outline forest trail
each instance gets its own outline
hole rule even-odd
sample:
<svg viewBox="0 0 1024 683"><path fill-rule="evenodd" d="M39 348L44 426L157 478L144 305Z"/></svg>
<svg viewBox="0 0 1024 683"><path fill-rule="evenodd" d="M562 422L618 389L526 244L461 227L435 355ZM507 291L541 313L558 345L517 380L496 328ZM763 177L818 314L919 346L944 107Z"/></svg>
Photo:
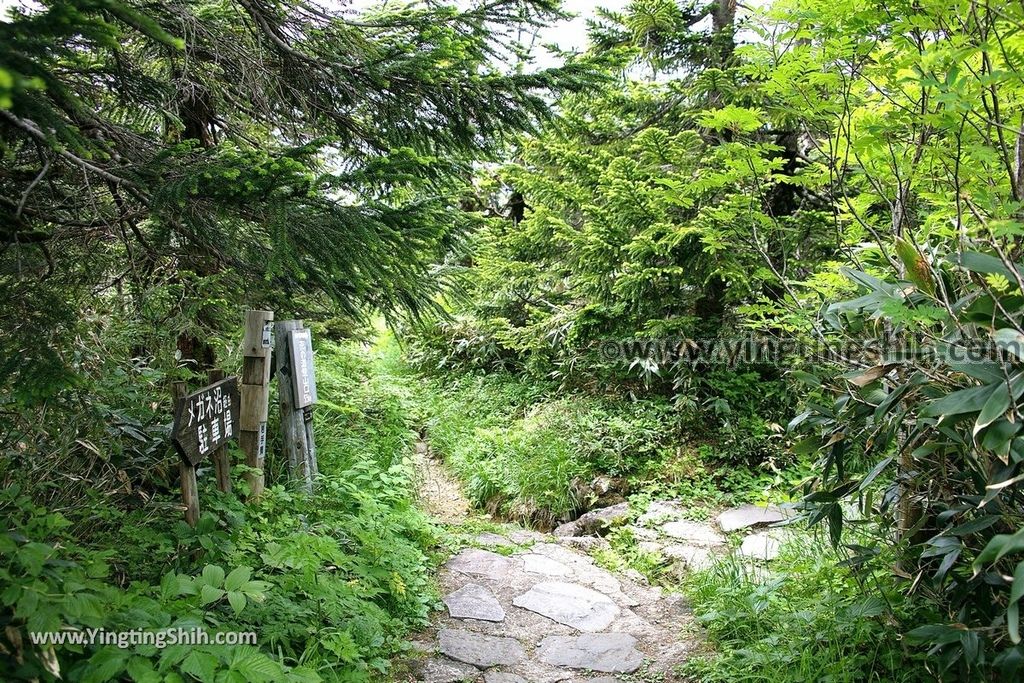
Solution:
<svg viewBox="0 0 1024 683"><path fill-rule="evenodd" d="M499 532L474 533L470 505L442 463L432 457L427 444L421 441L416 447L419 505L467 545L438 568L437 578L446 608L429 629L413 642L419 656L406 662L406 672L397 680L436 683L479 681L486 683L525 683L645 681L677 681L675 670L698 643L692 638L691 616L682 598L648 585L638 573L616 574L599 567L584 548L605 542L597 536L555 536L504 524Z"/></svg>

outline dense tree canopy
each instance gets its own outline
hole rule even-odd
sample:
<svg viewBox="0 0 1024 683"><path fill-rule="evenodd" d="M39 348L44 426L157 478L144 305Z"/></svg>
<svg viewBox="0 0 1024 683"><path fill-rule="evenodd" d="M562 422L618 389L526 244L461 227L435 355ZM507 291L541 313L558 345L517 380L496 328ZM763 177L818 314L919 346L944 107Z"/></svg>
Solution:
<svg viewBox="0 0 1024 683"><path fill-rule="evenodd" d="M684 499L694 520L727 502L789 502L805 528L821 529L839 564L811 570L795 561L767 583L740 562L683 580L719 650L699 680L1019 680L1024 673L1019 603L1024 594L1024 275L1024 6L971 0L778 0L757 10L731 1L632 0L620 11L594 10L585 54L559 54L561 67L537 70L528 47L540 29L566 19L557 0L386 3L361 11L301 0L45 0L0 22L0 481L0 510L9 520L0 581L6 677L157 680L177 666L194 680L380 680L408 630L425 624L431 604L427 552L440 544L410 503L408 461L413 439L429 440L462 478L472 502L496 516L550 528L603 501L643 506L660 497ZM316 426L331 435L320 496L296 502L282 484L255 508L225 495L198 527L170 530L175 470L167 439L171 382L237 362L239 320L244 307L265 307L315 323L327 397ZM121 624L142 610L163 624L218 620L268 629L260 648L197 655L50 650L22 644L19 629L56 623ZM613 532L595 552L606 565L626 564L675 589L681 582L630 533ZM327 342L368 339L378 316L400 334L404 361ZM270 458L270 484L285 483L284 464Z"/></svg>
<svg viewBox="0 0 1024 683"><path fill-rule="evenodd" d="M10 85L4 96L2 201L3 297L17 304L4 312L4 327L20 332L22 358L13 370L21 372L34 354L32 338L69 325L79 303L115 291L138 310L151 304L160 286L218 276L221 291L254 304L295 297L308 306L359 315L370 309L416 313L436 288L425 266L473 220L452 210L475 162L492 158L513 132L528 130L546 115L552 95L575 90L594 78L582 64L541 72L502 72L495 56L515 54L505 34L558 15L549 2L494 2L466 12L443 6L377 11L364 15L326 11L307 3L229 2L52 2L0 26L0 71ZM201 293L186 290L185 301L212 294L208 279Z"/></svg>

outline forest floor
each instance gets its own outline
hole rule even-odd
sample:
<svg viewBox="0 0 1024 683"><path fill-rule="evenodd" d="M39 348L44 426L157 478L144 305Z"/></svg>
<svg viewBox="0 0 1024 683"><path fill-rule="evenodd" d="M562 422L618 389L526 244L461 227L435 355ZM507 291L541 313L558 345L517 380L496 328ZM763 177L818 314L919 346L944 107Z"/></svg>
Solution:
<svg viewBox="0 0 1024 683"><path fill-rule="evenodd" d="M636 571L613 572L599 566L586 550L607 542L601 537L545 534L513 525L490 523L487 517L474 514L458 483L422 440L416 447L419 506L456 537L459 549L439 569L436 577L446 608L428 630L413 639L414 656L407 660L397 680L447 683L482 680L486 683L547 683L581 681L678 681L675 670L698 643L690 612L681 596L650 585Z"/></svg>

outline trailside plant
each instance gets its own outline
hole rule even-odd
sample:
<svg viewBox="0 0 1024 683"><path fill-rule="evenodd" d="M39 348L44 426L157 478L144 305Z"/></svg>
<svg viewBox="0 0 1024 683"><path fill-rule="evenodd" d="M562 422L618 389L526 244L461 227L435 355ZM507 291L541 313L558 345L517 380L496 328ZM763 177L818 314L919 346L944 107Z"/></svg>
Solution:
<svg viewBox="0 0 1024 683"><path fill-rule="evenodd" d="M854 270L847 274L862 288L862 297L829 307L825 318L848 339L863 339L872 329L889 335L871 362L840 377L833 387L834 404L812 404L792 424L812 428L815 434L799 446L822 452L821 472L807 487L806 507L811 523L826 520L835 543L843 540L846 501L852 501L881 524L871 543L857 543L850 565L865 563L885 545L894 549L900 565L894 580L936 604L947 620L909 630L910 640L926 643L937 657L936 673L974 679L993 666L1010 680L1024 663L1018 602L1024 591L1024 515L1021 465L1024 455L1019 399L1024 391L1024 334L1021 330L1024 302L1019 285L1021 266L1006 259L1008 245L992 241L992 253L968 252L939 255L924 249L907 266L906 279L882 279Z"/></svg>

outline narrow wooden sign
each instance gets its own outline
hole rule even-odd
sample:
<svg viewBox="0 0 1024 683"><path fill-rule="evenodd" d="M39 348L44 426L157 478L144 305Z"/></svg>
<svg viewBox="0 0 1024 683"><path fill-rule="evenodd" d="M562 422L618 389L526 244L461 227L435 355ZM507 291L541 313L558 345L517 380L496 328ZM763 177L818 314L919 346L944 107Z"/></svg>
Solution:
<svg viewBox="0 0 1024 683"><path fill-rule="evenodd" d="M316 401L316 396L311 339L309 330L303 327L301 321L289 320L276 322L274 335L277 347L275 354L277 373L282 442L292 480L305 492L311 492L317 473L317 465L312 420L312 406Z"/></svg>
<svg viewBox="0 0 1024 683"><path fill-rule="evenodd" d="M240 397L235 376L231 376L190 394L179 400L176 407L171 439L182 458L193 466L237 436L240 405Z"/></svg>
<svg viewBox="0 0 1024 683"><path fill-rule="evenodd" d="M299 410L308 407L316 403L317 399L313 358L313 354L310 330L305 328L290 331L290 347L292 362L292 376L294 396L294 407Z"/></svg>

